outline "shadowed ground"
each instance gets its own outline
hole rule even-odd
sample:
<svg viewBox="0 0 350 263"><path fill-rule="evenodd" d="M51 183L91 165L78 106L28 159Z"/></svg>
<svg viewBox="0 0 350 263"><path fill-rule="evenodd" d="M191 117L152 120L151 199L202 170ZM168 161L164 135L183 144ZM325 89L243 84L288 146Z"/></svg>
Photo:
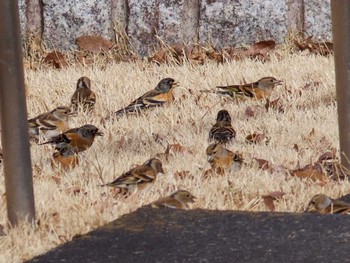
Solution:
<svg viewBox="0 0 350 263"><path fill-rule="evenodd" d="M350 218L346 215L327 215L255 212L191 210L152 209L148 207L144 207L138 210L74 240L41 256L35 258L28 262L349 262L350 226L349 222Z"/></svg>

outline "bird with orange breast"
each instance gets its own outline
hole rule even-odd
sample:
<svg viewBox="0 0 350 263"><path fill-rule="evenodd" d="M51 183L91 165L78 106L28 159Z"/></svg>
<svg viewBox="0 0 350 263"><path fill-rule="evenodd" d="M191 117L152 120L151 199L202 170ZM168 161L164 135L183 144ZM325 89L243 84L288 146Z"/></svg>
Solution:
<svg viewBox="0 0 350 263"><path fill-rule="evenodd" d="M255 82L251 83L238 85L218 86L215 88L217 89L215 93L222 95L228 96L232 98L237 97L249 98L253 98L258 100L267 98L271 95L273 90L275 86L282 84L282 81L277 79L273 77L264 77Z"/></svg>
<svg viewBox="0 0 350 263"><path fill-rule="evenodd" d="M59 167L59 166L66 170L69 169L73 168L79 164L79 159L73 148L67 143L65 142L61 142L57 144L55 148L57 151L53 153L52 161L51 163L52 167Z"/></svg>
<svg viewBox="0 0 350 263"><path fill-rule="evenodd" d="M147 92L143 95L132 102L126 107L122 109L115 112L115 116L121 116L135 113L139 113L144 110L156 107L160 107L167 103L174 101L173 89L178 85L173 78L163 78L158 84L155 88Z"/></svg>
<svg viewBox="0 0 350 263"><path fill-rule="evenodd" d="M84 151L90 148L92 145L94 141L96 136L103 136L103 134L96 126L89 124L80 127L71 129L57 136L53 137L48 141L41 143L41 145L46 144L54 144L56 145L62 142L64 142L70 145L70 146L74 151L76 153Z"/></svg>

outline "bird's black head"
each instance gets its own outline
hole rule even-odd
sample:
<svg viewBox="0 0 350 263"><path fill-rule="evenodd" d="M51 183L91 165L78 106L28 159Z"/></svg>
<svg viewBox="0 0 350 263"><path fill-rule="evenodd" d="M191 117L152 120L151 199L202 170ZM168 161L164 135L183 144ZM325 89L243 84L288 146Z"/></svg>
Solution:
<svg viewBox="0 0 350 263"><path fill-rule="evenodd" d="M172 88L177 85L177 84L174 79L170 78L165 78L161 80L158 84L155 89L159 91L166 92L170 90Z"/></svg>
<svg viewBox="0 0 350 263"><path fill-rule="evenodd" d="M220 110L217 115L217 119L215 120L219 121L223 121L231 123L231 117L227 110Z"/></svg>

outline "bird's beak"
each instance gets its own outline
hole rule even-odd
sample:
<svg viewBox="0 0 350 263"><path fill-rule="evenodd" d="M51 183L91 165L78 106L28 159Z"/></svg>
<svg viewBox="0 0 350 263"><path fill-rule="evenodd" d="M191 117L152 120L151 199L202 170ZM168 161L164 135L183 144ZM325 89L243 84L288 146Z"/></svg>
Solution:
<svg viewBox="0 0 350 263"><path fill-rule="evenodd" d="M179 85L179 83L178 82L174 82L172 85L172 88L178 87Z"/></svg>
<svg viewBox="0 0 350 263"><path fill-rule="evenodd" d="M98 136L103 136L104 135L103 132L99 131L98 132L97 131L95 135Z"/></svg>
<svg viewBox="0 0 350 263"><path fill-rule="evenodd" d="M191 202L195 202L197 198L198 197L192 196L191 198Z"/></svg>
<svg viewBox="0 0 350 263"><path fill-rule="evenodd" d="M281 80L275 80L274 84L277 86L278 85L282 85L283 83L283 81Z"/></svg>
<svg viewBox="0 0 350 263"><path fill-rule="evenodd" d="M213 158L210 154L207 159L207 160L209 163L212 162Z"/></svg>

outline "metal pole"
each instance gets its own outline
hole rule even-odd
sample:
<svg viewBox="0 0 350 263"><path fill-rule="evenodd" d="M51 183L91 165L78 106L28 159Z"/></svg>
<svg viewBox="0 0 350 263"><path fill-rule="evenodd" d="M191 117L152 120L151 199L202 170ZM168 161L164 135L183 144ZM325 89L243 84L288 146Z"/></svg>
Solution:
<svg viewBox="0 0 350 263"><path fill-rule="evenodd" d="M333 34L334 54L335 64L336 86L338 113L338 121L340 142L341 162L346 168L350 169L350 94L350 1L346 0L331 0L332 26Z"/></svg>
<svg viewBox="0 0 350 263"><path fill-rule="evenodd" d="M22 55L22 47L20 37L20 32L18 6L17 0L0 0L0 99L1 101L0 106L2 133L2 143L3 149L5 181L7 205L7 210L9 222L13 225L25 220L33 222L35 218L34 198L33 191L31 163L29 144L25 94L24 83Z"/></svg>

